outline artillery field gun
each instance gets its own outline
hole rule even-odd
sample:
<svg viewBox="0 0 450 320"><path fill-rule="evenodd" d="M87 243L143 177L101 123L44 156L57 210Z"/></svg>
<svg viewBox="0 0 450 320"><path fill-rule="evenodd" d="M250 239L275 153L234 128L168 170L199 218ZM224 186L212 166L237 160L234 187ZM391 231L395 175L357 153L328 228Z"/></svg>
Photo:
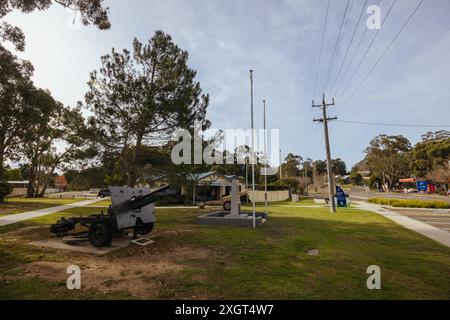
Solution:
<svg viewBox="0 0 450 320"><path fill-rule="evenodd" d="M88 228L88 232L83 234L88 238L91 245L95 247L101 247L110 246L114 235L118 235L128 230L133 230L133 236L135 240L138 235L147 235L152 231L155 221L154 209L156 200L161 196L163 192L169 188L169 184L150 192L149 188L110 187L112 205L109 207L106 215L102 212L96 215L66 218L62 218L55 224L51 226L51 232L58 236L66 235L71 231L73 231L78 224Z"/></svg>

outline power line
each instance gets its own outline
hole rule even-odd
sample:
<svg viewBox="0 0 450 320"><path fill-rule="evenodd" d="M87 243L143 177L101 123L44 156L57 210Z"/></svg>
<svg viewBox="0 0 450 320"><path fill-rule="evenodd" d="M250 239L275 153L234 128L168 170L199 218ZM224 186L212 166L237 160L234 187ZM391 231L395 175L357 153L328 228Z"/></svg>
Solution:
<svg viewBox="0 0 450 320"><path fill-rule="evenodd" d="M368 31L368 28L365 28L363 33L357 46L344 72L342 78L342 83L351 67L353 62L354 61L366 35ZM336 96L342 86L343 85L339 84L336 89L334 96Z"/></svg>
<svg viewBox="0 0 450 320"><path fill-rule="evenodd" d="M374 126L379 126L400 127L408 127L429 128L446 128L450 127L450 124L445 125L441 125L421 124L408 124L388 123L382 123L366 122L350 121L340 120L336 120L336 122L338 122L346 124L363 125Z"/></svg>
<svg viewBox="0 0 450 320"><path fill-rule="evenodd" d="M343 44L344 36L346 32L349 22L351 13L353 8L354 2L353 0L352 0L348 13L345 23L342 33L341 39L340 39L337 52L336 53L335 60L332 67L329 80L333 79L332 78L331 76L332 76L335 65L337 62L337 58L340 51L341 45ZM326 88L325 90L328 90L328 84ZM332 91L332 89L330 92L331 95Z"/></svg>
<svg viewBox="0 0 450 320"><path fill-rule="evenodd" d="M394 0L391 5L382 23L381 27L377 30L375 35L372 40L361 59L357 67L353 73L344 90L341 94L338 100L345 95L352 81L357 73L360 69L370 50L373 46L380 32L383 28L393 8L397 1L398 0Z"/></svg>
<svg viewBox="0 0 450 320"><path fill-rule="evenodd" d="M330 0L328 0L328 6L327 4L326 14L323 32L322 35L321 46L319 58L319 61L316 73L315 82L312 99L314 99L316 94L317 85L319 72L320 72L321 63L323 52L324 43L327 26L329 13L330 4Z"/></svg>
<svg viewBox="0 0 450 320"><path fill-rule="evenodd" d="M330 6L331 0L328 0L328 2L326 10L324 26L322 34L321 43L321 45L318 64L315 78L315 82L313 92L312 100L316 99L315 98L320 70L321 66L324 45L326 32L328 23L329 13ZM313 123L311 121L310 126L310 127L308 131L308 137L307 141L312 143L311 138L315 138L316 137L312 135L313 130L314 131L315 127L313 127ZM312 114L315 118L318 114ZM314 142L309 145L314 146Z"/></svg>
<svg viewBox="0 0 450 320"><path fill-rule="evenodd" d="M345 108L351 100L368 79L370 75L385 56L394 43L401 34L402 32L410 21L414 16L422 4L424 0L421 0L414 10L410 15L396 35L389 44L385 50L376 62L369 71L358 87L356 89L344 105L343 109L344 108Z"/></svg>
<svg viewBox="0 0 450 320"><path fill-rule="evenodd" d="M369 29L368 28L364 28L364 30L363 34L362 34L357 46L353 53L351 58L345 69L341 78L342 80L337 87L334 93L334 96L336 96L342 87L341 83L342 83L351 67L353 62L355 59L359 51L367 33ZM378 0L377 6L378 5L379 7L382 1L382 0Z"/></svg>
<svg viewBox="0 0 450 320"><path fill-rule="evenodd" d="M323 90L324 94L327 88L328 82L331 72L334 61L336 57L337 50L340 45L341 40L341 36L344 25L349 7L350 1L351 0L347 0L347 3L343 18L341 23L340 26L339 32L336 41L328 70L326 75Z"/></svg>
<svg viewBox="0 0 450 320"><path fill-rule="evenodd" d="M341 73L343 67L345 63L351 47L355 38L356 33L360 23L362 19L362 17L365 11L368 0L365 0L365 2L362 8L360 15L356 24L350 41L345 54L342 62L338 72L331 90L332 95L333 93L335 88L339 77Z"/></svg>

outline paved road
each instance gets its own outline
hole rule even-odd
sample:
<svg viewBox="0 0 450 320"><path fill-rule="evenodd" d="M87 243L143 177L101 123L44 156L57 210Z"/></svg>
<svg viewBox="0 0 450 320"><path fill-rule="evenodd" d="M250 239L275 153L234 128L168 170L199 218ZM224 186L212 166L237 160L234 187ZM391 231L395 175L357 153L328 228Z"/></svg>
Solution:
<svg viewBox="0 0 450 320"><path fill-rule="evenodd" d="M354 203L356 203L359 208L365 210L373 212L381 215L409 229L417 232L446 246L450 248L450 232L446 231L442 228L437 227L437 225L443 226L443 222L437 223L435 222L431 223L428 221L436 221L434 220L429 220L430 218L424 220L428 222L421 221L421 219L417 219L417 215L413 217L403 213L403 211L398 210L394 209L398 212L387 210L380 206L364 202L358 201ZM425 215L430 216L430 213ZM450 220L450 213L448 218ZM411 215L415 215L412 212ZM424 211L421 212L424 214Z"/></svg>
<svg viewBox="0 0 450 320"><path fill-rule="evenodd" d="M68 192L51 194L45 195L49 198L60 198L64 199L69 198L67 199L75 198L79 198L90 199L97 198L97 194L92 194L87 191L85 192L81 191L79 192Z"/></svg>
<svg viewBox="0 0 450 320"><path fill-rule="evenodd" d="M91 200L83 201L75 203L47 208L39 210L26 212L22 213L7 215L0 218L0 227L12 224L18 222L39 217L73 208L81 207L95 203L104 200L102 199L93 199Z"/></svg>
<svg viewBox="0 0 450 320"><path fill-rule="evenodd" d="M398 208L394 209L403 215L408 217L428 224L448 232L450 232L450 210L428 210L406 209L396 210Z"/></svg>

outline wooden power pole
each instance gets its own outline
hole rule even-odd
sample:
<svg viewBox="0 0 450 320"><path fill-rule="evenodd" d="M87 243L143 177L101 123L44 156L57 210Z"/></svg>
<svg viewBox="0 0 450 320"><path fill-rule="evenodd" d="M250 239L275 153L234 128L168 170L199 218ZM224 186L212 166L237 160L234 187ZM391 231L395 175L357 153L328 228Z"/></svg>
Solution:
<svg viewBox="0 0 450 320"><path fill-rule="evenodd" d="M325 93L323 96L322 104L316 105L313 100L313 107L317 108L321 108L322 110L323 117L319 119L314 119L314 122L322 122L324 127L324 132L326 152L327 162L328 185L328 189L330 205L330 211L334 214L336 211L336 205L334 195L335 193L333 189L334 183L334 179L333 172L331 155L329 139L328 122L332 120L337 120L337 117L329 118L327 116L327 107L335 105L334 98L332 104L327 104L325 101Z"/></svg>

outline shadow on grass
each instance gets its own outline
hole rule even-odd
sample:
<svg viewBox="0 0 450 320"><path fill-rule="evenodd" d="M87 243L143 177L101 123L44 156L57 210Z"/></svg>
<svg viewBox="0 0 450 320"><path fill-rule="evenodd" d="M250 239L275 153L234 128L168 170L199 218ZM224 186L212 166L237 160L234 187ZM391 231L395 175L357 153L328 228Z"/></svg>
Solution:
<svg viewBox="0 0 450 320"><path fill-rule="evenodd" d="M207 278L198 283L197 292L208 291L213 298L302 299L450 299L450 278L442 276L450 273L450 249L418 234L397 225L384 218L369 212L342 209L336 216L329 214L326 209L313 209L294 214L290 209L273 212L268 222L261 228L256 231L244 228L197 226L195 222L196 216L189 213L168 213L160 217L159 223L166 228L184 226L188 225L196 230L185 242L220 252L227 257L225 260L212 257L192 264L186 280L188 282L200 274ZM377 265L381 267L383 275L383 291L369 291L366 286L367 275L366 270L369 265ZM312 249L319 249L319 256L310 256L306 253Z"/></svg>
<svg viewBox="0 0 450 320"><path fill-rule="evenodd" d="M136 257L153 261L179 247L200 248L212 253L202 258L185 258L182 272L166 277L164 291L159 294L163 298L186 297L200 297L214 299L450 299L450 249L409 230L399 226L380 216L369 212L344 209L333 215L322 208L277 208L270 209L270 218L264 226L256 230L221 226L214 227L196 225L196 218L205 211L188 209L157 209L156 242L150 249L134 248L110 256L112 264L117 259L125 260ZM0 274L29 262L65 259L65 255L59 252L31 249L23 243L5 242L5 232L0 239L1 269ZM60 215L91 214L99 211L95 208L74 208L64 212L29 221L26 225L45 226L54 222ZM379 265L382 271L382 291L369 291L366 286L367 275L366 270L369 265ZM307 255L312 248L320 251L318 256ZM158 236L168 231L172 232L171 236Z"/></svg>

